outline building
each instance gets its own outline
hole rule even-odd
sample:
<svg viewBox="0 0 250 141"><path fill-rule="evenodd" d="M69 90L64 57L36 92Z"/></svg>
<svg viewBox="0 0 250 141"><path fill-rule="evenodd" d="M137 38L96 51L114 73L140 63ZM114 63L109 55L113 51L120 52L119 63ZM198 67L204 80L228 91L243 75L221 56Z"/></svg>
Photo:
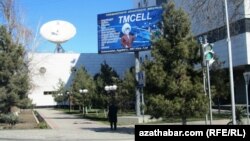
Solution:
<svg viewBox="0 0 250 141"><path fill-rule="evenodd" d="M95 75L100 69L100 64L105 61L119 73L120 77L129 68L135 65L135 58L133 53L109 54L102 54L102 55L93 53L87 54L70 54L66 53L62 54L46 53L37 53L33 54L30 54L31 61L30 65L31 77L33 84L30 96L36 106L52 106L56 104L50 93L55 90L57 84L60 78L66 83L66 86L69 86L72 79L71 71L72 67L79 67L83 65L91 75ZM231 26L232 56L233 56L234 78L235 95L236 103L245 103L246 97L245 88L245 84L243 76L243 72L250 70L249 63L250 65L250 54L248 54L250 47L250 7L249 9L250 1L244 0L244 2L238 9L241 14L233 18ZM191 19L192 27L192 31L196 37L207 35L209 42L214 43L214 52L218 55L220 60L226 62L225 68L228 68L228 56L226 28L224 20L226 19L216 21L212 18L215 14L213 9L211 13L205 13L209 15L210 14L211 22L207 23L202 23L207 21L207 15L197 15ZM159 5L169 0L134 0L134 8L140 8ZM175 0L177 6L185 9L190 15L192 12L190 4L195 4L192 2L198 0L191 0L187 1L183 0ZM151 56L150 51L140 52L140 60L148 59ZM216 6L218 8L224 7L222 2ZM217 9L218 13L224 13L223 9ZM231 3L229 3L229 8L236 7ZM232 10L228 12L232 16ZM199 16L199 20L197 20L197 16ZM202 12L198 13L199 14L203 14ZM219 15L222 17L225 15Z"/></svg>
<svg viewBox="0 0 250 141"><path fill-rule="evenodd" d="M231 37L232 49L232 58L233 66L234 82L235 98L236 104L246 104L245 80L244 82L243 72L250 71L250 24L250 6L249 8L250 2L249 0L243 0L242 3L232 3L232 1L228 1L228 7L230 22ZM192 9L195 9L195 0L188 1L182 0L174 0L177 7L181 7L190 15L192 15L191 21L192 27L192 31L196 37L206 35L209 42L214 44L214 50L219 59L226 62L225 68L228 68L228 56L227 35L225 21L225 16L224 1L213 3L212 7L209 8L208 11L198 11L194 15ZM153 6L158 6L169 0L134 0L134 8L139 8ZM233 15L236 13L241 13L237 15Z"/></svg>
<svg viewBox="0 0 250 141"><path fill-rule="evenodd" d="M30 65L30 72L32 84L32 89L31 89L29 97L33 100L33 104L39 107L46 106L53 106L57 104L51 94L52 92L56 90L60 78L66 85L66 87L69 87L73 78L72 73L72 68L78 68L84 66L90 75L94 76L95 74L100 72L100 66L104 61L116 71L121 78L124 74L124 72L134 65L134 54L129 53L113 54L102 54L102 55L94 53L80 53L82 54L76 53L36 53L32 54L28 54L31 61L29 67Z"/></svg>

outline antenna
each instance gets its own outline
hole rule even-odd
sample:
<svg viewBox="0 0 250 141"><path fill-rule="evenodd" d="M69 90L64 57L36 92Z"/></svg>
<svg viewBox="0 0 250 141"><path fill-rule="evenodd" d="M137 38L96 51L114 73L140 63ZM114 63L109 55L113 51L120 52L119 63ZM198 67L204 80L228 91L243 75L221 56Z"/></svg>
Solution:
<svg viewBox="0 0 250 141"><path fill-rule="evenodd" d="M40 34L47 40L51 42L56 44L56 47L55 52L58 53L63 53L65 52L61 45L63 43L74 37L76 33L76 29L73 24L70 23L66 21L58 20L53 20L55 21L50 21L42 25L42 27L40 29Z"/></svg>

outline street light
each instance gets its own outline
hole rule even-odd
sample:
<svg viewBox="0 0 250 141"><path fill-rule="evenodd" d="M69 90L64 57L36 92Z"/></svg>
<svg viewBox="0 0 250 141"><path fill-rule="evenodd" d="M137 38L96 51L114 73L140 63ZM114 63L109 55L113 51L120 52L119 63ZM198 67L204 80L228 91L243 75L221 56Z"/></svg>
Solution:
<svg viewBox="0 0 250 141"><path fill-rule="evenodd" d="M59 108L63 108L64 104L63 93L59 93L57 96L58 99L58 96L60 100L58 101L57 102L57 106L58 104Z"/></svg>
<svg viewBox="0 0 250 141"><path fill-rule="evenodd" d="M105 90L108 91L113 91L117 89L117 85L111 85L109 86L105 86Z"/></svg>
<svg viewBox="0 0 250 141"><path fill-rule="evenodd" d="M71 112L71 94L68 90L66 93L68 95L69 105L69 112Z"/></svg>
<svg viewBox="0 0 250 141"><path fill-rule="evenodd" d="M88 93L88 89L80 89L79 91L80 93L86 95L84 94ZM83 111L82 111L85 116L86 111L84 106L84 102L82 106L83 106L83 110L82 108Z"/></svg>
<svg viewBox="0 0 250 141"><path fill-rule="evenodd" d="M248 99L248 88L250 76L250 72L245 72L243 73L245 81L246 93L246 101L247 115L247 124L249 124L249 112Z"/></svg>
<svg viewBox="0 0 250 141"><path fill-rule="evenodd" d="M117 89L117 85L112 85L108 86L105 86L105 91L110 92L111 91L115 91ZM112 101L114 101L114 93L112 93Z"/></svg>
<svg viewBox="0 0 250 141"><path fill-rule="evenodd" d="M117 88L117 85L108 85L104 87L105 91L109 92L107 93L112 92L111 94L112 102L114 102L115 101L114 96L114 92ZM109 108L108 107L108 109L109 109Z"/></svg>
<svg viewBox="0 0 250 141"><path fill-rule="evenodd" d="M88 90L86 89L80 89L79 91L80 93L84 93L84 94L88 93Z"/></svg>

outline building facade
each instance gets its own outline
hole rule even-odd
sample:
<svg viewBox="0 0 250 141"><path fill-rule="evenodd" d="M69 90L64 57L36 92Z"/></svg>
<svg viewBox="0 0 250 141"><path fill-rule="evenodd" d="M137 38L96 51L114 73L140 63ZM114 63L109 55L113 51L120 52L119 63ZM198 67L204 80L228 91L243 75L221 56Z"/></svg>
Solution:
<svg viewBox="0 0 250 141"><path fill-rule="evenodd" d="M59 80L60 78L66 85L66 87L69 87L72 81L73 77L72 68L78 68L84 66L89 74L93 76L100 72L100 68L101 64L105 62L117 72L120 77L123 77L125 71L134 66L134 54L129 53L113 54L108 54L86 53L80 53L82 54L76 53L35 53L33 54L29 54L30 62L29 66L32 84L32 88L29 95L30 99L32 99L34 105L39 107L48 106L53 106L57 104L51 94L51 93L57 89Z"/></svg>
<svg viewBox="0 0 250 141"><path fill-rule="evenodd" d="M230 22L230 29L232 48L232 56L233 68L234 80L235 100L236 104L246 104L245 80L244 82L243 72L250 71L250 25L250 0L243 0L241 4L233 3L232 1L228 1L228 7ZM227 35L225 21L225 8L224 1L213 3L213 7L209 7L210 11L197 11L197 13L192 13L196 7L194 0L187 1L183 0L174 0L176 6L184 9L190 16L191 23L194 36L199 37L207 36L208 42L213 43L214 45L214 53L218 56L220 61L226 61L224 66L227 70L229 64L228 57ZM153 6L158 6L168 1L169 0L134 0L134 8L139 8Z"/></svg>
<svg viewBox="0 0 250 141"><path fill-rule="evenodd" d="M100 64L105 61L118 72L119 76L122 77L124 72L131 67L135 65L135 57L133 53L106 54L86 53L79 54L71 53L36 53L28 55L31 60L30 65L32 88L29 96L33 101L36 106L50 106L57 105L50 93L55 90L60 79L66 83L66 87L69 86L73 77L71 71L72 67L77 67L83 66L86 68L90 75L94 75L100 71ZM232 54L233 58L232 58L234 70L234 87L236 104L242 104L246 102L245 84L243 74L246 71L250 71L250 53L249 55L250 47L250 0L244 0L243 4L239 6L239 11L241 14L232 19L231 30ZM207 35L209 43L214 43L214 50L219 59L226 62L225 68L228 68L228 56L227 39L225 22L225 18L223 18L217 22L213 21L208 24L200 22L205 21L207 16L201 15L199 22L195 16L191 16L192 12L192 6L190 6L194 0L190 0L188 5L185 0L174 0L177 7L181 7L192 17L191 21L193 34L197 37ZM140 8L161 5L169 0L134 0L134 8ZM150 51L142 51L140 54L140 60L150 59L151 55ZM233 14L231 9L230 13L230 8L235 6L229 2L229 13L231 17ZM217 14L210 13L212 16ZM218 7L223 7L223 5L219 5ZM221 13L224 13L223 9Z"/></svg>

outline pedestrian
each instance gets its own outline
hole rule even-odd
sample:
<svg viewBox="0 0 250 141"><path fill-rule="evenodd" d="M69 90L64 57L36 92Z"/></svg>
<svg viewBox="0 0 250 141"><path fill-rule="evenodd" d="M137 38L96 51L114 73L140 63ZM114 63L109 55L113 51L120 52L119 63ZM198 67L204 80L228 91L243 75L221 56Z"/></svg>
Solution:
<svg viewBox="0 0 250 141"><path fill-rule="evenodd" d="M116 130L117 128L117 110L118 110L117 106L113 103L109 106L108 117L110 124L111 131L112 130Z"/></svg>

